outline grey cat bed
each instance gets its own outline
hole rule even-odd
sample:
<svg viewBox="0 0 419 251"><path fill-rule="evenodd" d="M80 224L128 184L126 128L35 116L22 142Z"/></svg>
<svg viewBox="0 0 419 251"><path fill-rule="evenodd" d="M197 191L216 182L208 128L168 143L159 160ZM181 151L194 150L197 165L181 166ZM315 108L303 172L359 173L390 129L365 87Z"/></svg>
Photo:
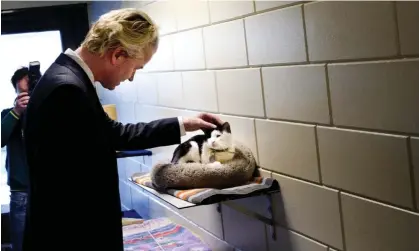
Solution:
<svg viewBox="0 0 419 251"><path fill-rule="evenodd" d="M184 189L199 188L216 188L220 189L242 185L251 180L256 169L256 161L250 149L236 141L235 146L235 154L233 159L222 164L222 167L215 167L210 164L192 163L175 164L169 163L158 163L152 168L151 175L151 180L154 187L159 190L164 190L172 188L180 188Z"/></svg>

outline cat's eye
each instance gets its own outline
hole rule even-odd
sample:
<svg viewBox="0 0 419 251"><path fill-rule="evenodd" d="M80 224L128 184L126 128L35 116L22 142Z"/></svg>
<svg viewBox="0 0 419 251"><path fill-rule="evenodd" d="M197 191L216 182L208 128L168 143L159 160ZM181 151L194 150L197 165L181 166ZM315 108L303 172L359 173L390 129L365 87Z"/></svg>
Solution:
<svg viewBox="0 0 419 251"><path fill-rule="evenodd" d="M221 136L222 135L216 135L217 138Z"/></svg>

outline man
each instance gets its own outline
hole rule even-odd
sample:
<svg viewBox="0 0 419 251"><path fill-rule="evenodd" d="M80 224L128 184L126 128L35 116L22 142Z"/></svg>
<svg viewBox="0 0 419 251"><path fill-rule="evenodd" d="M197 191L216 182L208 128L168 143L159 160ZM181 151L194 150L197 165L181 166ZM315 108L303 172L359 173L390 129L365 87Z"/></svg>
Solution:
<svg viewBox="0 0 419 251"><path fill-rule="evenodd" d="M28 169L25 156L22 135L21 121L20 117L26 108L29 99L28 92L28 68L24 67L15 71L11 79L12 84L18 96L15 100L14 107L6 109L1 112L1 147L7 146L6 166L8 177L8 184L10 188L10 212L11 240L14 251L20 251L22 244L26 213L26 208L29 185L28 182Z"/></svg>
<svg viewBox="0 0 419 251"><path fill-rule="evenodd" d="M219 118L206 114L193 118L171 118L145 123L123 125L110 119L103 110L95 91L93 83L98 80L104 88L112 90L123 81L128 80L132 81L137 70L141 69L148 63L158 47L158 33L155 23L144 13L135 9L122 9L105 14L92 26L81 46L76 51L68 50L59 56L39 81L32 95L26 112L24 130L30 174L30 190L28 216L23 250L78 250L98 250L123 251L121 213L117 166L115 150L144 149L181 143L179 138L187 132L215 126L211 122L221 123ZM90 210L95 212L94 216L89 214Z"/></svg>

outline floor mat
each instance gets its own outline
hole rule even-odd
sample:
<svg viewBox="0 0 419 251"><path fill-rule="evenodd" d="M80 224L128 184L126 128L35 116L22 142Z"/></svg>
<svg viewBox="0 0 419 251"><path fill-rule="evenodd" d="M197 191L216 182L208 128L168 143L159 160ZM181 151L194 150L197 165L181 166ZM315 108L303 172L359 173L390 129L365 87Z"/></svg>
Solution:
<svg viewBox="0 0 419 251"><path fill-rule="evenodd" d="M123 227L124 241L124 251L149 251L153 250L168 251L210 251L211 249L189 230L182 226L173 222L166 218L159 218L155 219L147 220L140 224L136 224L125 226Z"/></svg>

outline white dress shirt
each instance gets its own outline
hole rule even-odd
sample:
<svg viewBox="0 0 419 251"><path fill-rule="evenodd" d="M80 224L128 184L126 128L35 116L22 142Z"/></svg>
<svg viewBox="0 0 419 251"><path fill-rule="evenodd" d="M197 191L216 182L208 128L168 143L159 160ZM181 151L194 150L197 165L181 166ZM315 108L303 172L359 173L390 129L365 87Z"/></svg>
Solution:
<svg viewBox="0 0 419 251"><path fill-rule="evenodd" d="M94 76L92 72L88 66L77 53L69 48L64 52L64 53L71 58L80 65L81 68L85 71L89 78L92 84L94 85ZM178 118L180 129L180 136L182 136L186 135L186 133L182 117L180 115Z"/></svg>

